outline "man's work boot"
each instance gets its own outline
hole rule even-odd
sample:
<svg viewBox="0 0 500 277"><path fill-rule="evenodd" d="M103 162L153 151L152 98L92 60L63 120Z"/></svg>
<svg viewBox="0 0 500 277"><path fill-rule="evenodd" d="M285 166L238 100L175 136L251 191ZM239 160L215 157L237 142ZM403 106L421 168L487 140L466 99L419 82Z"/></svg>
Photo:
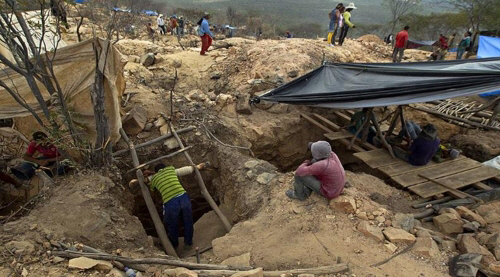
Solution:
<svg viewBox="0 0 500 277"><path fill-rule="evenodd" d="M287 196L292 199L295 199L303 201L304 199L301 198L297 196L293 190L288 190L285 192L286 196Z"/></svg>

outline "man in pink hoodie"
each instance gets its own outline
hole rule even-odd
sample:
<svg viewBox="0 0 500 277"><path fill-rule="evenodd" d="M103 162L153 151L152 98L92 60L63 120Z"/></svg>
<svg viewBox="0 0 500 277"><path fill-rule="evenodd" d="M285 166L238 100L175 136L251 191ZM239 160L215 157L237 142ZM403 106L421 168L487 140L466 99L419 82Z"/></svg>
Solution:
<svg viewBox="0 0 500 277"><path fill-rule="evenodd" d="M308 143L313 157L312 161L307 160L296 169L295 176L294 189L286 191L286 195L293 199L304 200L308 198L313 191L328 199L332 199L340 195L344 188L345 180L345 172L343 167L336 154L332 152L330 144L325 141L318 141L314 143Z"/></svg>

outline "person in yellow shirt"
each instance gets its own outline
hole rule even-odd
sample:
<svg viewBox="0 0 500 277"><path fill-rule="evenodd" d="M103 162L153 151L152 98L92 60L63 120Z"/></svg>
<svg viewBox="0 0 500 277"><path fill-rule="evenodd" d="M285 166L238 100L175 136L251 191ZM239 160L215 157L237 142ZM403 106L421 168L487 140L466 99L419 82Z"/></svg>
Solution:
<svg viewBox="0 0 500 277"><path fill-rule="evenodd" d="M345 6L345 10L342 15L343 15L343 26L342 26L340 35L339 40L340 47L343 43L347 35L349 28L356 28L356 27L351 21L351 11L355 9L357 9L357 7L355 7L354 3L350 3L346 8Z"/></svg>

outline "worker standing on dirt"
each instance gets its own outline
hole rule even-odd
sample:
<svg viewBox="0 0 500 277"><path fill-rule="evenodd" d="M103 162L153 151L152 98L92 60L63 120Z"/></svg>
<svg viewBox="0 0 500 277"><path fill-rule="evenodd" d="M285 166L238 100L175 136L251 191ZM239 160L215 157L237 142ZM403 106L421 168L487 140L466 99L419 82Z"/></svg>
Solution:
<svg viewBox="0 0 500 277"><path fill-rule="evenodd" d="M194 231L193 224L192 209L190 199L185 189L180 183L178 177L188 175L194 173L194 167L188 166L176 169L172 166L167 166L163 164L159 164L155 166L155 172L145 170L144 175L149 176L150 186L152 190L156 189L161 193L163 202L164 225L167 230L169 239L175 249L179 244L178 238L179 236L179 221L182 220L184 229L184 246L185 250L190 250L193 244L193 235ZM204 168L205 164L203 163L196 166L200 170ZM130 182L130 186L136 184L137 180L135 179Z"/></svg>
<svg viewBox="0 0 500 277"><path fill-rule="evenodd" d="M170 19L170 25L171 35L176 35L178 30L178 24L176 15L173 15Z"/></svg>
<svg viewBox="0 0 500 277"><path fill-rule="evenodd" d="M294 199L303 200L307 199L313 191L328 199L332 199L340 195L344 188L345 182L345 172L341 163L336 154L332 152L330 144L325 141L319 141L312 143L308 143L314 160L309 161L309 160L304 161L295 172L294 189L286 191L286 195L290 198Z"/></svg>
<svg viewBox="0 0 500 277"><path fill-rule="evenodd" d="M183 36L184 34L184 30L185 26L184 26L185 24L183 16L180 16L179 20L178 21L178 27L177 34Z"/></svg>
<svg viewBox="0 0 500 277"><path fill-rule="evenodd" d="M358 8L356 7L355 7L354 3L350 3L346 8L345 6L345 10L342 14L343 19L343 23L344 23L341 29L341 31L339 39L339 45L342 46L345 39L347 35L349 28L356 28L356 27L351 21L351 11Z"/></svg>
<svg viewBox="0 0 500 277"><path fill-rule="evenodd" d="M398 62L399 63L401 62L404 55L404 52L408 45L409 35L408 31L410 27L405 25L404 29L397 34L395 40L395 46L393 52L393 61L394 63Z"/></svg>
<svg viewBox="0 0 500 277"><path fill-rule="evenodd" d="M150 21L147 26L147 30L148 36L152 41L154 44L155 38L155 33L156 33L152 26L152 24Z"/></svg>
<svg viewBox="0 0 500 277"><path fill-rule="evenodd" d="M343 3L339 3L335 8L335 9L330 12L329 15L330 20L328 34L328 41L330 46L334 46L335 44L335 38L337 34L339 26L339 20L341 16L341 14L340 9L343 7Z"/></svg>
<svg viewBox="0 0 500 277"><path fill-rule="evenodd" d="M203 17L198 23L199 27L198 30L198 34L201 38L202 44L200 55L206 55L205 53L207 52L212 43L212 38L215 38L212 32L211 32L208 20L210 19L210 14L206 13L205 13Z"/></svg>
<svg viewBox="0 0 500 277"><path fill-rule="evenodd" d="M462 59L463 56L465 52L470 50L471 40L471 36L473 34L469 31L467 31L464 35L458 46L456 59L458 60Z"/></svg>
<svg viewBox="0 0 500 277"><path fill-rule="evenodd" d="M157 19L157 23L158 27L160 30L160 34L164 34L165 36L166 32L166 28L165 23L163 17L163 16L164 15L160 14Z"/></svg>

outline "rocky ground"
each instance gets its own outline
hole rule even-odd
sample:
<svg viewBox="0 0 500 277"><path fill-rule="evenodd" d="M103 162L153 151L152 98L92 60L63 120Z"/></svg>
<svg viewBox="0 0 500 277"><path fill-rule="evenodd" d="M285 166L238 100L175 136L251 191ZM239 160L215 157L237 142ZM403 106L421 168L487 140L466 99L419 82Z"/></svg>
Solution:
<svg viewBox="0 0 500 277"><path fill-rule="evenodd" d="M330 202L315 195L303 202L292 201L283 194L291 186L294 167L307 156L306 142L324 138L322 132L301 119L300 112L310 112L311 108L264 103L250 107L248 99L287 82L319 66L324 59L336 62L391 62L391 49L374 36L368 35L356 40L348 39L342 47L328 47L324 41L303 39L279 40L255 40L240 38L215 40L213 49L205 56L199 56L199 37L187 36L180 41L187 48L183 51L174 37L167 36L154 43L146 40L144 36L133 39L123 38L116 45L128 62L124 72L128 86L124 98L124 127L136 144L168 132L161 113L169 116L172 103L174 120L177 129L192 125L197 129L182 136L185 144L195 146L190 151L196 163L209 161L213 166L202 173L209 190L235 225L227 235L213 212L207 213L195 225L195 245L214 247L200 257L203 263L218 263L259 267L267 270L301 268L335 264L339 261L349 264L350 271L337 276L448 276L449 258L469 253L466 269L499 272L500 247L499 243L500 205L496 203L481 206L474 211L461 208L444 210L430 223L422 224L410 216L417 211L410 207L416 197L407 192L392 187L379 178L357 171L346 174L350 185L341 197ZM122 272L106 263L86 269L66 260L52 255L52 251L69 245L77 251L85 245L110 253L131 257L162 257L158 242L147 227L146 216L138 188L128 187L128 181L134 176L125 173L132 165L126 155L117 159L111 172L82 172L59 179L54 186L46 186L26 216L0 226L0 276L124 276ZM406 116L420 123L433 122L443 131L442 137L464 148L478 147L492 153L498 150L497 135L489 132L485 135L472 132L458 136L460 128L424 113L410 112ZM179 147L176 141L170 140L165 143L138 150L142 162ZM149 265L143 276L196 276L193 272L184 273L168 271L170 267ZM202 199L193 176L181 179L195 203ZM405 62L425 60L429 53L411 49L405 53ZM375 265L409 246L409 250L382 265ZM70 43L76 41L75 29L70 28L64 38ZM168 161L177 166L187 165L181 156ZM332 111L317 109L313 111L328 116ZM81 30L88 38L91 30L88 26ZM114 150L127 147L120 141ZM484 143L472 143L479 135ZM169 100L173 90L173 103ZM195 261L192 256L185 261Z"/></svg>

